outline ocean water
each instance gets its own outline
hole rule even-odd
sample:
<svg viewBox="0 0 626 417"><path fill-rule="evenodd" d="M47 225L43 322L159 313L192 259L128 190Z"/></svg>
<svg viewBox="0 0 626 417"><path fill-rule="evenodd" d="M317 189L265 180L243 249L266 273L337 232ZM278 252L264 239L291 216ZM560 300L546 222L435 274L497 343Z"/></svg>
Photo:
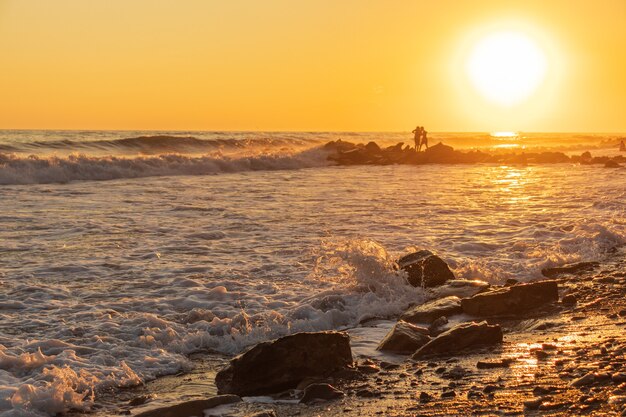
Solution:
<svg viewBox="0 0 626 417"><path fill-rule="evenodd" d="M104 390L133 386L158 377L191 369L190 354L203 350L233 355L254 343L298 331L352 328L371 317L390 317L432 296L428 291L408 286L392 265L395 258L414 249L429 248L444 258L458 277L500 283L509 278L527 280L541 277L540 268L579 261L604 260L626 242L626 170L574 164L513 166L483 165L365 166L337 167L328 162L321 145L337 138L359 142L410 143L410 133L79 132L2 131L0 139L0 416L46 416L72 409L89 410ZM570 153L615 154L620 135L527 134L515 136L432 133L431 143L442 141L458 148L498 151L551 149Z"/></svg>

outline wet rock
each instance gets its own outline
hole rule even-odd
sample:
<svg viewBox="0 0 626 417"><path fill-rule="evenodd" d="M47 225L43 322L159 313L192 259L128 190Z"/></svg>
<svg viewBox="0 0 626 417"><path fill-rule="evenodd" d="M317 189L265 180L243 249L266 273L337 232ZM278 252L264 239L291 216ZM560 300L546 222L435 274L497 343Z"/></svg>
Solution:
<svg viewBox="0 0 626 417"><path fill-rule="evenodd" d="M537 398L535 399L527 400L523 402L525 408L532 410L535 410L539 408L543 401L543 399L541 398Z"/></svg>
<svg viewBox="0 0 626 417"><path fill-rule="evenodd" d="M171 406L154 409L138 414L137 417L190 417L195 416L200 417L204 417L204 410L216 407L222 405L237 403L243 401L238 395L219 395L208 399L189 401Z"/></svg>
<svg viewBox="0 0 626 417"><path fill-rule="evenodd" d="M447 318L447 317L442 316L433 321L428 328L429 332L432 337L436 337L437 336L446 330L446 326L449 322Z"/></svg>
<svg viewBox="0 0 626 417"><path fill-rule="evenodd" d="M466 349L482 346L497 344L502 342L503 338L501 327L498 325L490 325L486 322L477 323L472 322L460 324L441 334L420 348L411 358L418 359L426 356L435 355L454 355Z"/></svg>
<svg viewBox="0 0 626 417"><path fill-rule="evenodd" d="M429 402L433 399L432 395L431 395L426 392L421 392L419 396L419 401L423 403Z"/></svg>
<svg viewBox="0 0 626 417"><path fill-rule="evenodd" d="M357 370L365 374L371 374L378 373L381 371L380 370L376 365L372 364L362 364L364 365L359 365L357 366Z"/></svg>
<svg viewBox="0 0 626 417"><path fill-rule="evenodd" d="M483 393L488 394L490 394L496 391L498 388L497 386L490 384L488 385L486 385L483 390Z"/></svg>
<svg viewBox="0 0 626 417"><path fill-rule="evenodd" d="M309 385L305 390L303 396L300 401L302 403L309 404L313 402L320 401L326 401L343 397L345 394L331 385L323 383Z"/></svg>
<svg viewBox="0 0 626 417"><path fill-rule="evenodd" d="M449 391L445 391L441 394L441 398L452 398L456 397L456 392L453 390L447 390Z"/></svg>
<svg viewBox="0 0 626 417"><path fill-rule="evenodd" d="M599 266L599 262L582 262L560 267L544 268L541 272L545 277L552 278L564 274L577 274L590 271Z"/></svg>
<svg viewBox="0 0 626 417"><path fill-rule="evenodd" d="M151 401L155 398L155 395L141 395L130 400L128 403L129 406L137 406L145 404Z"/></svg>
<svg viewBox="0 0 626 417"><path fill-rule="evenodd" d="M577 303L577 299L576 295L572 294L567 294L569 295L565 295L561 300L561 303L567 305L573 305Z"/></svg>
<svg viewBox="0 0 626 417"><path fill-rule="evenodd" d="M348 334L339 332L319 332L315 333L300 333L283 337L273 341L258 344L249 350L231 360L229 365L216 375L215 381L220 394L259 395L277 392L296 387L300 381L307 377L324 376L335 370L348 366L353 363Z"/></svg>
<svg viewBox="0 0 626 417"><path fill-rule="evenodd" d="M442 316L447 317L452 315L461 313L463 311L461 305L461 299L456 296L449 296L443 298L430 301L412 308L402 314L401 319L411 323L430 323Z"/></svg>
<svg viewBox="0 0 626 417"><path fill-rule="evenodd" d="M489 361L478 361L476 365L478 369L486 369L501 368L505 368L509 367L512 362L515 360L507 358L505 359Z"/></svg>
<svg viewBox="0 0 626 417"><path fill-rule="evenodd" d="M625 382L626 382L626 372L619 372L612 374L611 377L612 382L619 384Z"/></svg>
<svg viewBox="0 0 626 417"><path fill-rule="evenodd" d="M573 381L572 381L570 385L576 387L581 387L590 385L594 383L595 382L595 378L594 373L590 372L585 375Z"/></svg>
<svg viewBox="0 0 626 417"><path fill-rule="evenodd" d="M477 280L453 279L446 281L443 285L433 288L431 291L436 298L441 298L449 296L457 296L461 298L466 298L487 290L491 285L485 281Z"/></svg>
<svg viewBox="0 0 626 417"><path fill-rule="evenodd" d="M605 168L621 168L621 165L617 162L613 160L608 160L604 165Z"/></svg>
<svg viewBox="0 0 626 417"><path fill-rule="evenodd" d="M356 396L358 397L367 398L371 398L380 396L380 393L371 389L367 388L365 389L361 389L356 392Z"/></svg>
<svg viewBox="0 0 626 417"><path fill-rule="evenodd" d="M471 315L482 316L515 315L523 313L551 302L558 301L558 289L556 281L541 281L530 283L517 285L483 293L478 294L470 298L460 300L464 312Z"/></svg>
<svg viewBox="0 0 626 417"><path fill-rule="evenodd" d="M412 353L425 344L430 340L429 331L425 328L416 326L401 320L394 326L381 342L376 350L400 353Z"/></svg>
<svg viewBox="0 0 626 417"><path fill-rule="evenodd" d="M442 259L427 250L423 250L403 256L398 261L398 266L408 274L408 280L411 285L415 287L435 287L455 278L448 266Z"/></svg>

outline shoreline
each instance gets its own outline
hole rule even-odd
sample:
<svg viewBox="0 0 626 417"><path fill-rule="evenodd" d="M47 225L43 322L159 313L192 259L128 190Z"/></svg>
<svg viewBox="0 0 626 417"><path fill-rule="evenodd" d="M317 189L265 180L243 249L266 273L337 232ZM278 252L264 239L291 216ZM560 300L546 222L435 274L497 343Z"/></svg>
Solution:
<svg viewBox="0 0 626 417"><path fill-rule="evenodd" d="M626 397L626 382L613 382L610 375L626 373L626 262L624 258L626 250L622 247L612 256L593 270L580 273L566 273L556 278L559 285L559 303L513 318L488 318L487 322L500 324L504 332L504 344L493 348L483 348L454 356L412 360L406 356L379 352L370 354L393 322L389 320L378 320L346 331L352 336L353 354L357 365L373 369L352 380L328 381L346 394L341 399L307 405L301 404L287 392L271 396L249 397L238 403L207 410L207 415L251 416L257 413L273 411L277 416L358 415L374 416L443 415L564 415L598 413L605 415L625 415ZM213 381L217 370L228 362L224 355L196 354L194 361L196 368L188 373L157 378L141 387L126 389L113 394L105 408L89 413L97 417L114 414L131 415L181 402L207 398L218 393ZM477 362L496 362L504 360L511 360L510 366L479 369ZM589 373L597 375L595 381L581 386L574 386L573 381ZM563 303L563 297L569 294L576 296L576 304ZM376 334L377 340L363 339Z"/></svg>

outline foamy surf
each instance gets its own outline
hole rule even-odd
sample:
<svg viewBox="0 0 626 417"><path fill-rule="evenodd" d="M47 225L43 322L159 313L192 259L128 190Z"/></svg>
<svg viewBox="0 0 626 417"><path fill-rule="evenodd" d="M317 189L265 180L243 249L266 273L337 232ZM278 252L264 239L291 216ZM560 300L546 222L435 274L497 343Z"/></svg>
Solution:
<svg viewBox="0 0 626 417"><path fill-rule="evenodd" d="M207 350L233 354L253 344L296 332L351 328L372 317L389 317L398 314L410 305L422 302L430 297L422 289L409 286L403 275L394 269L392 260L383 247L373 241L326 241L317 254L317 265L306 284L319 290L318 294L294 293L288 301L270 300L278 289L272 284L257 286L253 292L230 291L224 286L211 286L192 279L182 280L176 284L185 289L183 297L171 297L165 289L158 301L162 317L147 313L125 312L123 308L95 310L83 313L93 318L88 325L67 328L69 338L78 344L69 343L58 339L39 340L21 344L5 338L0 346L0 392L5 399L0 404L1 416L44 416L67 411L71 409L88 410L101 390L136 385L159 376L186 370L192 365L186 358L190 353ZM247 300L248 308L240 306L243 299Z"/></svg>
<svg viewBox="0 0 626 417"><path fill-rule="evenodd" d="M260 154L249 156L228 156L219 154L200 156L190 156L175 154L169 154L147 157L124 157L106 156L102 157L79 154L65 156L19 156L15 154L0 154L0 185L63 183L74 181L88 180L95 181L139 178L159 176L202 175L251 171L288 170L326 166L331 164L326 160L327 153L320 149L312 149L294 153Z"/></svg>

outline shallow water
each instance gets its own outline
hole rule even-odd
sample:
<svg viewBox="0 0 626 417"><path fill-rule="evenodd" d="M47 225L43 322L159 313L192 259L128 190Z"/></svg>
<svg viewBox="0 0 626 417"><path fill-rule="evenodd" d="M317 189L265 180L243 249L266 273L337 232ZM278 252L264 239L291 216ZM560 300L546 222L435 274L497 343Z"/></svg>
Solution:
<svg viewBox="0 0 626 417"><path fill-rule="evenodd" d="M440 254L460 278L480 278L497 284L509 278L524 280L540 277L540 268L583 260L601 260L626 241L626 170L576 165L506 166L435 166L333 167L324 165L311 168L245 171L204 175L180 175L50 184L10 185L0 186L0 415L45 415L71 408L88 409L104 388L127 386L190 368L189 354L207 349L232 354L255 342L298 331L354 327L367 318L391 316L430 295L409 286L392 269L392 259L415 248L428 248Z"/></svg>

